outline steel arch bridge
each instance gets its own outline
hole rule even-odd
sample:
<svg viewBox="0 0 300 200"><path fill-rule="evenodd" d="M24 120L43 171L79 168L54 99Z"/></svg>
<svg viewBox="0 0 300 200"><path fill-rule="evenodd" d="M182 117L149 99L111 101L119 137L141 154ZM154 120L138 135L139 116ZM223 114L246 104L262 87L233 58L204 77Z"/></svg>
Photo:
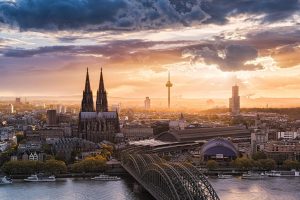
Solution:
<svg viewBox="0 0 300 200"><path fill-rule="evenodd" d="M219 200L218 195L205 177L199 170L190 164L184 163L179 163L167 162L155 154L144 154L130 153L134 150L130 150L122 155L121 160L122 165L136 180L140 184L155 198L158 200Z"/></svg>

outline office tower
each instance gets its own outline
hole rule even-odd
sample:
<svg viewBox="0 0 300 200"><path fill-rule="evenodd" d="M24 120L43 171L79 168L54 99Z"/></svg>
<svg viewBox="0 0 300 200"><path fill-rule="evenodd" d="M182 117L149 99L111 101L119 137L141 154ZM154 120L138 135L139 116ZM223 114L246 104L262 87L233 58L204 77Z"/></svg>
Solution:
<svg viewBox="0 0 300 200"><path fill-rule="evenodd" d="M19 97L18 96L15 100L16 104L20 104L21 102L21 98Z"/></svg>
<svg viewBox="0 0 300 200"><path fill-rule="evenodd" d="M230 111L233 116L236 116L240 114L240 104L239 87L236 85L232 87L232 96L229 100L229 107Z"/></svg>
<svg viewBox="0 0 300 200"><path fill-rule="evenodd" d="M61 111L61 113L66 114L67 112L67 106L63 105Z"/></svg>
<svg viewBox="0 0 300 200"><path fill-rule="evenodd" d="M151 103L151 101L149 97L146 97L145 101L144 99L144 106L146 110L150 109Z"/></svg>
<svg viewBox="0 0 300 200"><path fill-rule="evenodd" d="M48 127L49 126L53 126L57 125L57 115L56 110L47 110L47 120L46 118L47 122Z"/></svg>
<svg viewBox="0 0 300 200"><path fill-rule="evenodd" d="M56 108L57 113L62 113L62 105L57 105Z"/></svg>
<svg viewBox="0 0 300 200"><path fill-rule="evenodd" d="M14 113L14 108L13 104L10 104L10 105L9 109L11 114Z"/></svg>
<svg viewBox="0 0 300 200"><path fill-rule="evenodd" d="M170 81L170 71L168 74L168 83L167 81L166 86L168 89L168 108L170 108L170 89L173 85Z"/></svg>

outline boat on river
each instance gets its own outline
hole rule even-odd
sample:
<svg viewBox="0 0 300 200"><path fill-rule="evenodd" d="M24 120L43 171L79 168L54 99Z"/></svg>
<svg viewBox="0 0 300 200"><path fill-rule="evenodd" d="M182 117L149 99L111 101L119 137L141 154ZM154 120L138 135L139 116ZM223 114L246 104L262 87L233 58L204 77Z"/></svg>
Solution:
<svg viewBox="0 0 300 200"><path fill-rule="evenodd" d="M249 172L247 173L242 174L242 179L259 180L264 179L267 177L267 176L261 173L257 173Z"/></svg>
<svg viewBox="0 0 300 200"><path fill-rule="evenodd" d="M12 184L12 180L9 178L5 176L1 177L0 178L0 185L3 185Z"/></svg>
<svg viewBox="0 0 300 200"><path fill-rule="evenodd" d="M100 181L116 181L121 180L121 178L116 176L111 176L103 174L98 175L100 176L96 176L92 178L91 179L91 180Z"/></svg>
<svg viewBox="0 0 300 200"><path fill-rule="evenodd" d="M234 177L231 175L222 174L218 174L218 179L230 179Z"/></svg>
<svg viewBox="0 0 300 200"><path fill-rule="evenodd" d="M26 182L55 182L56 180L55 176L51 175L53 176L36 175L32 175L23 180Z"/></svg>

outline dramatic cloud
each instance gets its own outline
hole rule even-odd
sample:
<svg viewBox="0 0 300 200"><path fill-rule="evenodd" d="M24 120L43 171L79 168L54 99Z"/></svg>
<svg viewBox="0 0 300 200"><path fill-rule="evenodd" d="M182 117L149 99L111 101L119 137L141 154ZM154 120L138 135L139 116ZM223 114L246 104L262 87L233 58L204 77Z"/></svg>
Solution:
<svg viewBox="0 0 300 200"><path fill-rule="evenodd" d="M300 44L296 44L292 45L288 45L277 48L274 50L273 51L271 55L281 68L282 67L286 68L289 67L293 67L299 65L300 65Z"/></svg>
<svg viewBox="0 0 300 200"><path fill-rule="evenodd" d="M294 13L299 12L300 4L298 0L291 0L287 1L283 0L265 0L261 1L253 0L229 0L231 1L223 0L211 0L205 1L203 3L202 9L211 16L205 23L221 23L223 24L227 22L227 17L236 15L241 14L252 14L259 15L259 14L263 15L263 22L272 22L285 19L293 15Z"/></svg>
<svg viewBox="0 0 300 200"><path fill-rule="evenodd" d="M167 27L171 25L178 24L187 25L194 21L200 21L205 20L207 16L200 8L200 1L196 0L190 0L183 3L176 10L176 6L167 0L111 0L107 1L89 0L33 0L29 1L25 0L18 0L13 3L4 3L0 4L0 21L13 25L18 25L21 30L34 29L59 30L85 28L92 30L121 30L144 29Z"/></svg>
<svg viewBox="0 0 300 200"><path fill-rule="evenodd" d="M165 95L167 72L171 70L174 94L185 97L201 97L205 94L210 97L226 98L230 96L230 86L237 82L244 93L277 97L283 95L291 97L299 94L300 81L298 77L300 73L300 11L300 0L266 0L262 1L252 0L0 0L0 95L55 94L79 94L84 84L85 68L89 66L92 83L98 83L100 66L104 68L107 86L111 96L137 96L142 97L150 95L161 97Z"/></svg>
<svg viewBox="0 0 300 200"><path fill-rule="evenodd" d="M182 1L174 0L110 0L106 1L92 0L27 0L17 0L15 1L5 1L0 4L0 22L12 25L17 26L22 30L34 29L47 30L63 30L85 28L85 30L129 30L152 29L165 28L177 26L191 26L195 24L210 23L224 24L228 21L228 17L235 16L240 14L257 15L263 15L263 22L271 22L288 18L300 9L298 0L289 0L288 3L283 0L270 0L266 1L244 0L232 0L229 2L226 0L186 0Z"/></svg>
<svg viewBox="0 0 300 200"><path fill-rule="evenodd" d="M199 49L189 50L185 50L182 54L186 57L190 57L192 64L197 62L202 61L210 65L214 64L218 66L222 71L237 71L242 70L246 71L253 70L262 69L262 65L247 64L247 61L251 61L257 58L259 52L255 48L250 46L234 45L230 45L222 49L215 47L206 47Z"/></svg>

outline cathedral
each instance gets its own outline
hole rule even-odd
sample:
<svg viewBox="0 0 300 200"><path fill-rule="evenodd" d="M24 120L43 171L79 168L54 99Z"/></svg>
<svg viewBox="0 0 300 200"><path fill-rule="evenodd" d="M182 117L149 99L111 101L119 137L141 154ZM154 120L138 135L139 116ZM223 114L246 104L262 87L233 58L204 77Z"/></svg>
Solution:
<svg viewBox="0 0 300 200"><path fill-rule="evenodd" d="M104 86L103 74L102 73L102 67L101 69L99 87L97 92L96 105L96 111L93 102L93 96L90 84L89 75L88 69L87 68L85 87L83 92L83 96L81 105L81 109L79 114L78 137L97 143L98 143L104 140L112 142L115 142L115 138L116 134L120 132L119 119L117 111L108 111L107 93Z"/></svg>

